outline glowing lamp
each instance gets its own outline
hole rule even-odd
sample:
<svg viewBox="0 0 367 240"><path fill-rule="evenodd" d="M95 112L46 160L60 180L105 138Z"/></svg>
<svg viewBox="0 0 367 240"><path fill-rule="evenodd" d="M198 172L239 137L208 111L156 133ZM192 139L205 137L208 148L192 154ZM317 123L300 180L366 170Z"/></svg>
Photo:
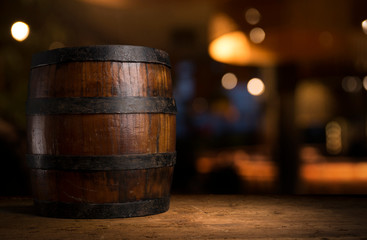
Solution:
<svg viewBox="0 0 367 240"><path fill-rule="evenodd" d="M14 39L21 42L22 41L23 41L28 37L29 33L29 27L26 23L19 21L13 24L11 28L11 34Z"/></svg>

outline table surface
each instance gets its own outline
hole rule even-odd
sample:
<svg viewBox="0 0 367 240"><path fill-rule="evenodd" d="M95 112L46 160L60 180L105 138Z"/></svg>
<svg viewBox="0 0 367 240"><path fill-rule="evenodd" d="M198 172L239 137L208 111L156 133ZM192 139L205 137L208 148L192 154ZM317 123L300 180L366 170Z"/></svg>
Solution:
<svg viewBox="0 0 367 240"><path fill-rule="evenodd" d="M156 215L144 217L117 219L62 219L41 217L34 215L31 198L0 198L0 239L76 239L80 240L107 239L317 239L321 240L338 239L362 239L367 240L367 196L310 196L254 195L172 195L171 200L171 206L168 212Z"/></svg>

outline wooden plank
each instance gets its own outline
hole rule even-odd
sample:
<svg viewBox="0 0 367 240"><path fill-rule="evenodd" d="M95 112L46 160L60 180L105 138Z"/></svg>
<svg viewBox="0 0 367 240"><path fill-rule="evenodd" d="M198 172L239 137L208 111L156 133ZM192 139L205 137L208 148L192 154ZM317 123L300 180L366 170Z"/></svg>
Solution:
<svg viewBox="0 0 367 240"><path fill-rule="evenodd" d="M84 220L47 218L35 216L32 211L32 201L28 199L0 199L0 239L82 239L158 239L320 239L345 239L358 240L367 238L367 196L278 196L206 195L173 195L171 199L171 206L169 211L165 213L151 216L134 218Z"/></svg>

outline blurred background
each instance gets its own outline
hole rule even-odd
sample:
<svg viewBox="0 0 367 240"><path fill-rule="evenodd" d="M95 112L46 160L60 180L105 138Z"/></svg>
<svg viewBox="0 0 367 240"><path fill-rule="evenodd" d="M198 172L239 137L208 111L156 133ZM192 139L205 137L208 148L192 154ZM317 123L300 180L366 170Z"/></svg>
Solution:
<svg viewBox="0 0 367 240"><path fill-rule="evenodd" d="M32 54L53 48L105 44L141 45L166 50L171 57L174 94L178 105L177 124L177 150L178 156L172 188L173 193L229 193L248 194L271 193L326 194L367 194L367 21L367 2L362 0L187 0L183 1L163 0L14 0L1 2L0 30L0 195L30 195L28 171L24 155L26 151L26 128L25 107L28 79Z"/></svg>

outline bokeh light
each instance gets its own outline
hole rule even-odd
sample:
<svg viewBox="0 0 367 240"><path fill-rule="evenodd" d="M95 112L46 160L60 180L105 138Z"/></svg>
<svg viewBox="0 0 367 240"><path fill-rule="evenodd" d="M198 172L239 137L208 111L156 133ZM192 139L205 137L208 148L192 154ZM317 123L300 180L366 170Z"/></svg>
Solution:
<svg viewBox="0 0 367 240"><path fill-rule="evenodd" d="M250 8L246 10L245 14L245 18L246 20L249 24L253 25L257 24L260 20L261 16L260 12L256 9L254 8Z"/></svg>
<svg viewBox="0 0 367 240"><path fill-rule="evenodd" d="M13 24L11 28L11 34L14 39L18 41L23 41L28 37L29 33L29 27L26 23L19 21Z"/></svg>
<svg viewBox="0 0 367 240"><path fill-rule="evenodd" d="M332 121L326 125L326 147L327 151L331 154L337 154L341 153L342 149L342 129L339 123L335 121Z"/></svg>
<svg viewBox="0 0 367 240"><path fill-rule="evenodd" d="M366 75L363 79L363 82L362 83L365 90L367 90L367 77Z"/></svg>
<svg viewBox="0 0 367 240"><path fill-rule="evenodd" d="M355 76L346 76L342 81L342 88L347 92L352 93L357 92L362 88L362 84L361 79Z"/></svg>
<svg viewBox="0 0 367 240"><path fill-rule="evenodd" d="M265 32L262 28L258 27L254 28L250 31L249 36L250 40L254 43L258 44L264 41L265 37Z"/></svg>
<svg viewBox="0 0 367 240"><path fill-rule="evenodd" d="M226 90L230 90L236 87L238 80L235 74L231 73L227 73L225 74L224 74L221 81L223 88L228 89Z"/></svg>
<svg viewBox="0 0 367 240"><path fill-rule="evenodd" d="M365 34L367 34L367 19L363 21L362 20L361 26L362 24L362 29Z"/></svg>
<svg viewBox="0 0 367 240"><path fill-rule="evenodd" d="M246 63L250 60L250 46L248 40L246 36L243 32L239 31L228 33L212 41L209 46L209 54L214 60L225 63L229 64L240 65Z"/></svg>
<svg viewBox="0 0 367 240"><path fill-rule="evenodd" d="M258 78L253 78L248 82L247 86L248 92L252 95L257 96L263 94L263 93L265 90L265 86L262 80Z"/></svg>

